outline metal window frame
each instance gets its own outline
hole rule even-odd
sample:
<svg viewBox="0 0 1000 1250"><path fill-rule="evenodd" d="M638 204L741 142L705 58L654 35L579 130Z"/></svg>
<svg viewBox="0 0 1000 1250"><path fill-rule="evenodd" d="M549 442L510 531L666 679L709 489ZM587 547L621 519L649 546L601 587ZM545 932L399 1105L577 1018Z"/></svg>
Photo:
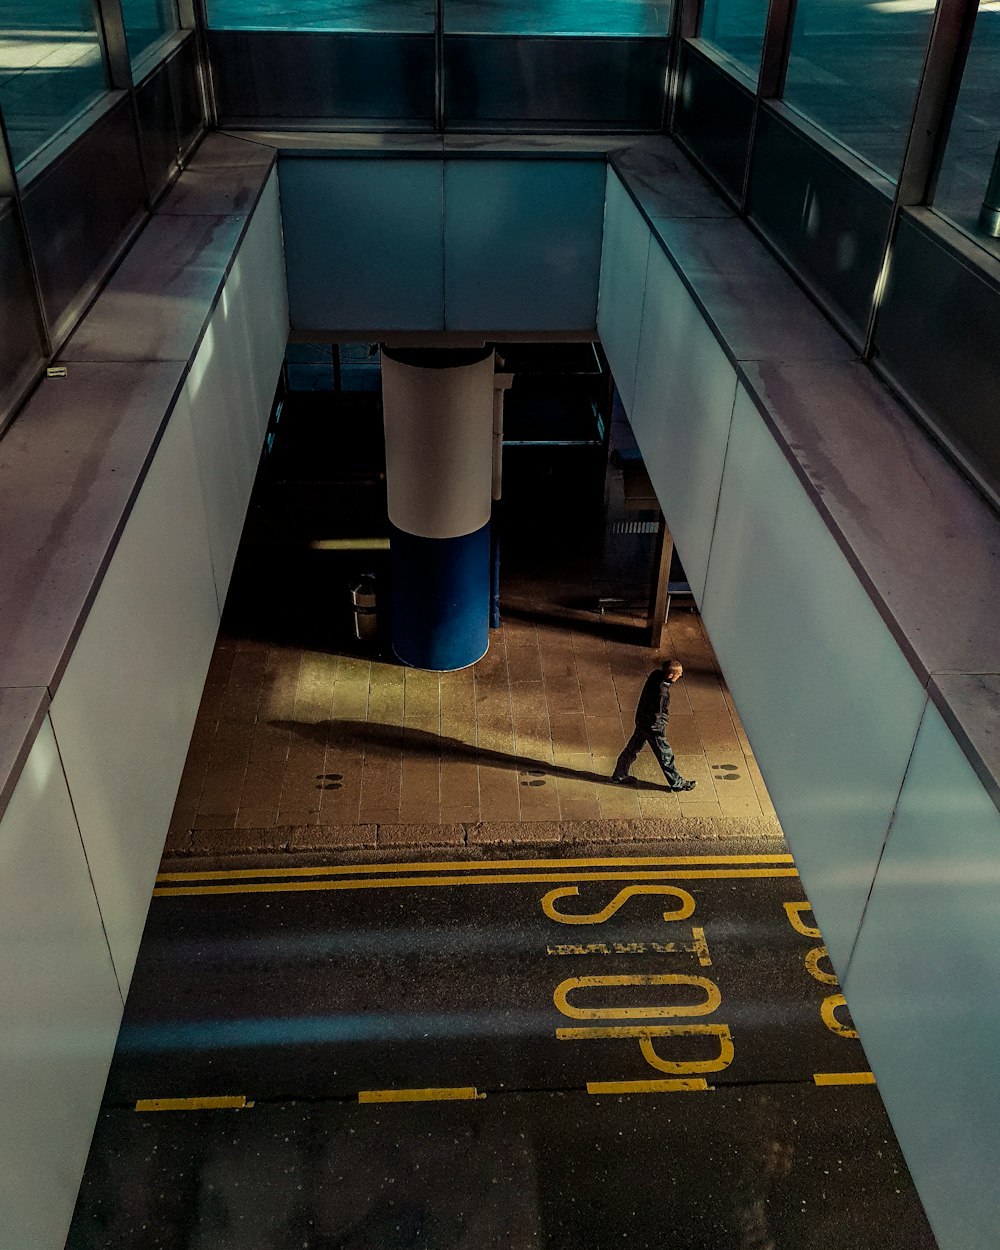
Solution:
<svg viewBox="0 0 1000 1250"><path fill-rule="evenodd" d="M433 0L433 29L419 32L433 40L434 57L433 96L427 118L385 123L364 115L353 118L321 118L295 119L255 114L252 127L261 129L330 130L371 133L496 134L510 133L510 127L501 120L465 126L449 124L446 116L445 99L447 86L445 0ZM517 133L571 134L618 133L654 134L667 132L672 89L677 77L674 66L677 38L675 31L681 18L680 29L693 34L699 19L702 0L673 0L666 29L648 40L668 44L667 66L655 100L663 104L649 125L642 125L633 131L597 121L589 124L540 122L519 128ZM209 34L212 30L208 18L209 0L177 0L180 5L191 10L202 53L201 61L205 84L205 110L211 126L220 126ZM522 38L584 42L588 39L616 39L614 35L567 36L541 32ZM332 33L280 28L282 34ZM519 38L483 31L477 38ZM647 41L646 36L622 36L622 42ZM357 29L337 33L374 35L380 33ZM242 119L231 124L241 130L247 125ZM244 32L217 28L219 34Z"/></svg>
<svg viewBox="0 0 1000 1250"><path fill-rule="evenodd" d="M980 0L937 0L935 11L916 94L904 153L897 181L888 236L878 283L874 295L868 323L863 355L867 361L873 357L880 304L891 262L899 216L904 208L930 204L942 163L967 59Z"/></svg>
<svg viewBox="0 0 1000 1250"><path fill-rule="evenodd" d="M745 218L749 210L750 178L761 110L765 102L782 98L788 66L797 0L769 0L760 64L758 71L754 107L742 190L739 201L740 216Z"/></svg>
<svg viewBox="0 0 1000 1250"><path fill-rule="evenodd" d="M906 143L893 197L890 225L883 251L879 279L874 289L859 355L868 362L873 358L880 300L891 262L898 220L903 209L931 205L945 151L979 8L979 0L937 0L921 71L912 106ZM742 219L747 219L750 180L761 108L782 100L789 62L798 0L769 0L742 196L737 206ZM668 88L666 132L675 135L681 46L700 37L703 0L676 0L671 55L671 79ZM850 166L851 150L831 136L823 146Z"/></svg>
<svg viewBox="0 0 1000 1250"><path fill-rule="evenodd" d="M0 108L0 197L10 200L15 218L19 245L29 275L32 297L32 310L44 359L49 360L52 355L52 341L41 298L38 274L26 227L20 190L16 176L6 125ZM5 414L0 410L0 431L5 427Z"/></svg>
<svg viewBox="0 0 1000 1250"><path fill-rule="evenodd" d="M905 208L931 204L943 157L979 6L979 0L937 0L893 202L891 226L882 260L882 279L889 270L898 216ZM788 68L797 0L769 0L743 189L738 206L741 217L747 216L749 183L760 112L767 102L781 100ZM140 164L142 161L135 79L128 52L121 0L92 0L95 26L108 72L110 90L129 93ZM679 65L682 45L698 37L703 16L703 0L675 0L670 21L670 54L664 87L663 131L674 134L680 85ZM35 293L35 313L43 347L49 357L55 347L43 313L35 262L28 243L19 186L11 156L10 143L0 109L0 194L11 198ZM197 68L202 111L208 126L217 122L207 36L207 0L176 0L181 33L190 31L197 44ZM438 46L435 88L437 130L443 132L443 0L435 0L435 29ZM882 281L872 298L862 357L872 358ZM168 41L162 52L162 61L176 51L177 43ZM148 210L152 208L149 178L143 165ZM143 79L154 66L143 66Z"/></svg>
<svg viewBox="0 0 1000 1250"><path fill-rule="evenodd" d="M681 48L685 42L698 36L703 18L704 0L674 0L670 30L670 45L667 76L665 88L663 131L670 133L674 132L680 89L680 75L679 71Z"/></svg>
<svg viewBox="0 0 1000 1250"><path fill-rule="evenodd" d="M91 0L95 31L107 75L107 93L66 127L68 134L61 144L57 136L26 164L29 176L17 173L3 110L0 104L0 197L10 201L30 289L32 310L42 354L41 370L52 360L86 308L80 307L73 325L56 337L46 315L36 256L31 245L24 212L23 195L33 179L90 130L124 94L128 96L132 130L142 176L146 214L143 225L152 209L155 196L143 157L136 92L139 85L192 39L196 40L198 89L203 121L208 122L211 93L208 86L206 46L200 14L204 0L176 0L179 27L175 38L168 38L141 66L141 79L136 81L128 51L121 0ZM0 432L5 428L38 380L41 371L30 379L7 411L0 411ZM180 153L180 163L187 159L189 152Z"/></svg>

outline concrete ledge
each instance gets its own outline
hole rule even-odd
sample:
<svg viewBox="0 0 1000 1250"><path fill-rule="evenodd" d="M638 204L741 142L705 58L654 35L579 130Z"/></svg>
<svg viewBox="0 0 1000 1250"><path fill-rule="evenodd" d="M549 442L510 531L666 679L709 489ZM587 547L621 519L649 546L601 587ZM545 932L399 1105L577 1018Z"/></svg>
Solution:
<svg viewBox="0 0 1000 1250"><path fill-rule="evenodd" d="M253 129L236 131L232 129L216 133L229 141L248 140L260 147L269 147L284 157L301 157L395 159L440 159L444 157L482 157L518 159L584 159L605 160L609 152L641 149L649 140L618 132L570 134L492 133L441 134L434 132L383 132L320 130Z"/></svg>
<svg viewBox="0 0 1000 1250"><path fill-rule="evenodd" d="M34 740L44 707L55 692L131 512L185 379L190 362L210 320L276 159L272 148L210 134L136 240L58 358L67 376L43 379L0 441L0 524L5 540L0 582L0 817ZM35 690L32 709L24 710L25 690Z"/></svg>

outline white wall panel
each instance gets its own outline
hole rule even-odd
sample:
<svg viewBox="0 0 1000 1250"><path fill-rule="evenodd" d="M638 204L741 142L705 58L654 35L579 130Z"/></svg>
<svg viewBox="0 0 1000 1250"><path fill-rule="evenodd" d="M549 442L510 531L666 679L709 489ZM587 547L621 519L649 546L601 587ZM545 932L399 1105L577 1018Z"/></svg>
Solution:
<svg viewBox="0 0 1000 1250"><path fill-rule="evenodd" d="M736 373L674 269L655 241L650 245L633 407L630 416L632 427L697 601L701 603L736 386Z"/></svg>
<svg viewBox="0 0 1000 1250"><path fill-rule="evenodd" d="M632 413L642 313L650 239L649 227L614 172L608 168L598 310L598 331L626 412Z"/></svg>
<svg viewBox="0 0 1000 1250"><path fill-rule="evenodd" d="M122 989L130 980L155 876L219 621L189 411L180 404L173 414L54 699L51 713Z"/></svg>
<svg viewBox="0 0 1000 1250"><path fill-rule="evenodd" d="M442 169L441 161L405 159L377 160L282 158L279 168L291 324L297 330L443 330Z"/></svg>
<svg viewBox="0 0 1000 1250"><path fill-rule="evenodd" d="M838 973L844 975L921 716L925 693L745 390L738 388L703 608L705 623L743 719Z"/></svg>
<svg viewBox="0 0 1000 1250"><path fill-rule="evenodd" d="M282 364L289 333L288 295L283 245L277 169L273 170L263 191L227 282L234 283L234 294L238 294L247 328L246 339L247 352L243 367L249 373L256 400L258 453L264 435Z"/></svg>
<svg viewBox="0 0 1000 1250"><path fill-rule="evenodd" d="M50 722L44 721L0 825L0 939L4 956L0 966L0 1249L5 1250L63 1250L122 1014L122 1003Z"/></svg>
<svg viewBox="0 0 1000 1250"><path fill-rule="evenodd" d="M445 325L448 330L581 331L595 330L601 254L606 173L602 161L454 159L445 161Z"/></svg>
<svg viewBox="0 0 1000 1250"><path fill-rule="evenodd" d="M199 473L205 504L209 542L220 610L225 600L259 458L262 441L256 395L248 362L249 345L243 333L239 313L240 290L233 290L231 275L193 362L177 410L186 408L193 432Z"/></svg>
<svg viewBox="0 0 1000 1250"><path fill-rule="evenodd" d="M935 707L927 706L846 982L847 997L941 1250L995 1250L1000 1238L1000 814Z"/></svg>
<svg viewBox="0 0 1000 1250"><path fill-rule="evenodd" d="M276 175L272 174L225 284L192 366L185 386L184 399L189 405L207 516L210 544L220 610L225 600L259 460L273 396L279 378L288 332Z"/></svg>

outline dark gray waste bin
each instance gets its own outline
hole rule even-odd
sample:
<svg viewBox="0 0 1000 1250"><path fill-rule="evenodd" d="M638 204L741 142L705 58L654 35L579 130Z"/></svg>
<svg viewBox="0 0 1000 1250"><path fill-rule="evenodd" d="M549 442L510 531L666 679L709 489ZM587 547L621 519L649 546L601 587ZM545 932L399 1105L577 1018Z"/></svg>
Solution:
<svg viewBox="0 0 1000 1250"><path fill-rule="evenodd" d="M375 577L371 574L363 574L350 591L351 596L355 637L362 641L372 639L377 632L377 606Z"/></svg>

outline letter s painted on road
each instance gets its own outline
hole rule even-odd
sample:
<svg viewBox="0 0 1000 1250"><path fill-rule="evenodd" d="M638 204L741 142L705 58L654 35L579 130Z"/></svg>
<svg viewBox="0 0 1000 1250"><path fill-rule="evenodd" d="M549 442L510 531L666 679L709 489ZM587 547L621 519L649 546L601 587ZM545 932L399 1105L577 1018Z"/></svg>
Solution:
<svg viewBox="0 0 1000 1250"><path fill-rule="evenodd" d="M605 907L595 913L562 913L553 906L558 899L579 895L579 888L574 886L562 887L548 892L541 900L542 910L547 917L561 924L592 925L603 923L620 910L630 898L641 895L661 895L676 899L678 903L677 910L663 912L664 921L684 920L694 912L695 901L691 894L681 888L663 885L629 885L620 890Z"/></svg>

